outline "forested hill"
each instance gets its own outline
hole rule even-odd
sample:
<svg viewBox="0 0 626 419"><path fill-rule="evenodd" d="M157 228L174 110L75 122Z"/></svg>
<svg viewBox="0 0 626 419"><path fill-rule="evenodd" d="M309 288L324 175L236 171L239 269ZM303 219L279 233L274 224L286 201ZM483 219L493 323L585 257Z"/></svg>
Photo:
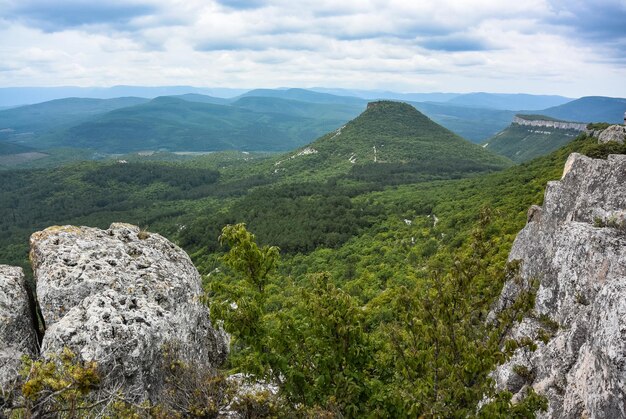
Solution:
<svg viewBox="0 0 626 419"><path fill-rule="evenodd" d="M569 128L563 128L556 126L539 126L525 125L517 123L513 123L508 127L483 143L486 149L509 158L518 164L546 154L558 149L574 139L580 134L580 130ZM572 123L568 123L562 122L563 126L567 126ZM552 125L558 125L558 122Z"/></svg>
<svg viewBox="0 0 626 419"><path fill-rule="evenodd" d="M272 170L276 175L287 176L301 175L323 177L344 174L359 180L375 180L394 178L405 184L408 179L415 180L458 177L470 173L483 172L501 169L510 166L511 162L463 139L452 132L434 122L410 105L401 102L380 101L370 103L362 114L342 127L320 138L307 146L278 158Z"/></svg>

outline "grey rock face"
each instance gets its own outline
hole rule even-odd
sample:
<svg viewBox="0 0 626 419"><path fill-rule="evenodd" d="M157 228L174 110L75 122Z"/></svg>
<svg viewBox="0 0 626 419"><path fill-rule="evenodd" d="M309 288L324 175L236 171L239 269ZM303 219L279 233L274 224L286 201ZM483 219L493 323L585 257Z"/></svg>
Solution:
<svg viewBox="0 0 626 419"><path fill-rule="evenodd" d="M37 282L38 298L47 329L42 344L42 356L56 353L69 346L83 361L96 361L105 376L105 387L120 388L127 396L137 400L157 399L161 388L165 366L161 361L164 351L175 350L182 361L201 368L210 368L221 364L225 359L228 349L228 340L225 334L211 326L207 307L198 300L201 294L200 276L186 253L160 235L141 232L138 227L126 224L112 224L108 230L74 226L52 227L31 236L31 258Z"/></svg>
<svg viewBox="0 0 626 419"><path fill-rule="evenodd" d="M513 119L513 123L515 124L527 126L540 127L554 128L571 130L582 131L586 131L588 125L584 123L566 122L562 121L542 120L525 119L519 116L515 116Z"/></svg>
<svg viewBox="0 0 626 419"><path fill-rule="evenodd" d="M605 143L613 141L614 142L623 143L626 139L626 126L616 125L611 125L600 133L598 136L599 143Z"/></svg>
<svg viewBox="0 0 626 419"><path fill-rule="evenodd" d="M24 281L24 275L21 268L4 265L0 265L0 388L8 388L18 375L20 366L20 359L22 355L35 356L37 347L37 339L30 312L29 303Z"/></svg>
<svg viewBox="0 0 626 419"><path fill-rule="evenodd" d="M539 217L529 217L529 222L516 238L508 260L521 260L520 274L523 281L540 280L533 314L514 327L511 338L531 337L537 344L537 350L518 349L512 359L493 372L498 388L512 391L518 399L528 385L549 399L549 410L542 417L586 418L626 418L626 231L624 221L626 210L626 155L611 155L607 160L593 159L573 153L569 158L561 181L549 182ZM520 293L519 283L506 283L496 309L506 306Z"/></svg>

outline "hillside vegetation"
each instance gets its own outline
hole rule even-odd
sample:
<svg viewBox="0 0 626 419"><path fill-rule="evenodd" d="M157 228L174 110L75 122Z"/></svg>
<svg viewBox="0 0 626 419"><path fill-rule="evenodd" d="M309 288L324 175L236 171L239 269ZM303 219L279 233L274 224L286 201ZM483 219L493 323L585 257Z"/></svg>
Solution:
<svg viewBox="0 0 626 419"><path fill-rule="evenodd" d="M277 178L247 170L247 161L236 161L238 176L200 159L192 163L108 164L86 163L49 170L0 172L3 189L0 193L0 262L27 265L27 236L34 230L53 224L84 224L105 227L112 221L124 220L160 232L182 244L205 277L213 318L222 320L233 339L228 370L254 374L281 384L282 415L322 415L404 417L422 416L463 417L474 414L484 395L493 395L493 402L480 408L484 417L527 417L543 406L543 400L530 392L522 404L510 405L510 393L495 394L487 373L508 355L500 347L503 329L488 326L484 320L507 275L515 275L515 266L506 267L506 258L514 236L525 223L528 205L541 202L546 182L560 177L565 159L573 150L597 157L625 150L623 145L597 145L595 140L583 135L565 147L545 157L498 172L459 179L394 182L384 172L365 180L354 176L351 169L331 177ZM460 158L455 148L464 142L405 105L383 103L369 109L353 123L353 141L364 136L366 126L371 137L407 146L389 154L387 159L429 158L407 141L429 142L415 134L417 128L431 127L441 143L454 145L444 149L451 159ZM531 305L533 292L530 288L513 312L500 319L502 328ZM331 135L319 140L320 153L344 145ZM430 143L436 159L441 149ZM239 223L244 221L252 235Z"/></svg>
<svg viewBox="0 0 626 419"><path fill-rule="evenodd" d="M274 173L282 177L297 177L301 176L326 178L339 174L347 174L348 178L365 182L379 182L383 179L387 184L412 182L418 180L457 177L469 174L500 169L511 165L506 159L495 155L459 137L450 131L435 123L411 106L402 102L381 101L370 103L364 113L339 129L324 136L305 147L278 158L274 165Z"/></svg>
<svg viewBox="0 0 626 419"><path fill-rule="evenodd" d="M549 127L538 127L515 124L511 125L493 137L485 141L484 145L485 149L506 157L517 163L528 161L534 158L548 154L553 151L558 149L571 141L579 135L581 131L570 129L565 129Z"/></svg>

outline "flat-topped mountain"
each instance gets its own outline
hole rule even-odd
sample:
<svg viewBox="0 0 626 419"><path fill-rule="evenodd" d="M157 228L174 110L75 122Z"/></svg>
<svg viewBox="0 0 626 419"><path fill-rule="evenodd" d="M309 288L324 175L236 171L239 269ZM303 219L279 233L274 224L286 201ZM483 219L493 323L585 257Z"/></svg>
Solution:
<svg viewBox="0 0 626 419"><path fill-rule="evenodd" d="M274 173L295 174L302 173L328 175L348 173L362 180L367 180L382 176L387 177L418 176L428 178L454 177L469 173L496 170L509 166L509 161L465 140L434 122L411 106L405 103L388 101L369 102L366 110L359 116L342 127L322 137L305 147L283 156L276 161L273 169Z"/></svg>
<svg viewBox="0 0 626 419"><path fill-rule="evenodd" d="M523 115L519 114L514 117L510 126L484 142L484 148L506 157L518 163L524 162L549 153L558 149L571 141L581 133L586 131L587 124L574 122L564 121L544 115Z"/></svg>

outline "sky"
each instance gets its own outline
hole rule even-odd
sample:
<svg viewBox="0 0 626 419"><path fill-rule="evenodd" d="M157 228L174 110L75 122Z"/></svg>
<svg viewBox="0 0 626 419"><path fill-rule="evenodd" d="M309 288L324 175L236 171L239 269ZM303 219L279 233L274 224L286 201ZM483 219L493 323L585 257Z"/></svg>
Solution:
<svg viewBox="0 0 626 419"><path fill-rule="evenodd" d="M261 87L320 87L391 90L399 92L467 92L480 91L510 93L557 94L572 97L591 95L626 97L626 0L278 0L0 0L0 87L39 86L190 85L200 87L254 88Z"/></svg>

